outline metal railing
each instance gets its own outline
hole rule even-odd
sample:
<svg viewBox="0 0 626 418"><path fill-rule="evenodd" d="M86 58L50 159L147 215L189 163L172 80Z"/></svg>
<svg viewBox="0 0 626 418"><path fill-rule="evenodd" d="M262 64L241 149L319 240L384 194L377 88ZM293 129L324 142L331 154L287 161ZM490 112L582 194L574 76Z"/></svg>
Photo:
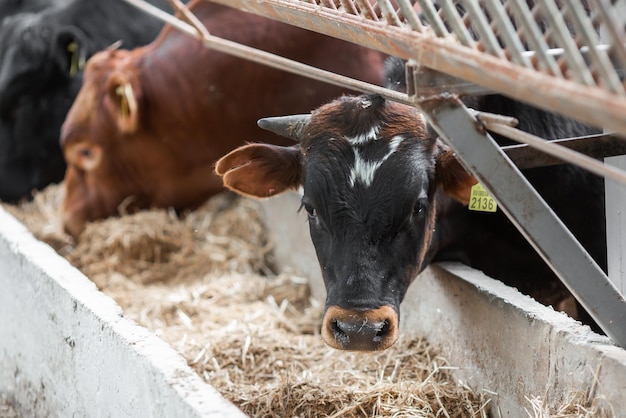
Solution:
<svg viewBox="0 0 626 418"><path fill-rule="evenodd" d="M414 60L425 67L462 79L551 111L612 131L626 135L626 97L620 71L626 62L624 22L626 18L618 12L625 0L564 1L548 0L536 1L533 7L521 0L442 0L435 2L428 0L268 0L260 1L238 0L210 0L229 6L275 19L352 42L393 55Z"/></svg>

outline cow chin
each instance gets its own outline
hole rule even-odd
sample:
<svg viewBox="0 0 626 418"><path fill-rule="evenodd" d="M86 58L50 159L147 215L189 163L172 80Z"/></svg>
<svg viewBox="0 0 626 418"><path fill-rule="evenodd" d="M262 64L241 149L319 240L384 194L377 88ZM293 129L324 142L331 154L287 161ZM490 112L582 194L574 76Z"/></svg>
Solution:
<svg viewBox="0 0 626 418"><path fill-rule="evenodd" d="M334 305L327 308L323 318L322 331L322 337L326 344L335 349L351 351L382 351L393 345L397 340L399 335L398 326L399 321L397 312L393 307L386 305L376 309L360 311L347 309Z"/></svg>

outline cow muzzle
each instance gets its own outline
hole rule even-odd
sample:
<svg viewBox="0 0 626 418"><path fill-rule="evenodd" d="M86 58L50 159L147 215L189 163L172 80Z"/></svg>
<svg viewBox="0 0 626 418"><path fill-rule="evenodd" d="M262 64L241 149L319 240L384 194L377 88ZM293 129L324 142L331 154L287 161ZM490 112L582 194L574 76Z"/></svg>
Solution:
<svg viewBox="0 0 626 418"><path fill-rule="evenodd" d="M385 306L372 310L358 311L346 309L336 306L329 306L324 315L322 329L322 338L330 347L341 350L358 351L382 351L394 344L398 338L398 316L395 310L389 306Z"/></svg>

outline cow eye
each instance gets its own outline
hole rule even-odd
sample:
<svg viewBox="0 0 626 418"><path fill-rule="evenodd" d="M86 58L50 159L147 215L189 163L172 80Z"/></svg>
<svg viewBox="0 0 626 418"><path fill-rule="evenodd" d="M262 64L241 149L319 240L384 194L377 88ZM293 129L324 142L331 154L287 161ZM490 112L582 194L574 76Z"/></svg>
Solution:
<svg viewBox="0 0 626 418"><path fill-rule="evenodd" d="M308 204L304 204L303 202L303 206L307 213L309 218L312 219L316 218L317 216L317 212L314 207Z"/></svg>
<svg viewBox="0 0 626 418"><path fill-rule="evenodd" d="M421 201L417 201L414 205L413 211L413 215L416 216L422 216L425 210L425 203Z"/></svg>

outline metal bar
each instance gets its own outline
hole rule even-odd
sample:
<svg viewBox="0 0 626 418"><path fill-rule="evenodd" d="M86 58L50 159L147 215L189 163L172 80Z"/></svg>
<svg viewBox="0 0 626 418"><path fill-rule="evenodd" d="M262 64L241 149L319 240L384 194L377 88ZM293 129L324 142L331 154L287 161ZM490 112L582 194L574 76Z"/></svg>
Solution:
<svg viewBox="0 0 626 418"><path fill-rule="evenodd" d="M608 277L623 294L626 294L626 214L623 209L626 205L626 186L610 181L605 181L605 187L607 240L607 263ZM621 169L626 169L626 156L615 157L609 158L604 162L608 165L617 167Z"/></svg>
<svg viewBox="0 0 626 418"><path fill-rule="evenodd" d="M453 0L441 0L441 9L445 14L446 22L456 36L460 43L466 46L473 48L475 47L475 42L472 36L468 30L465 24L459 15Z"/></svg>
<svg viewBox="0 0 626 418"><path fill-rule="evenodd" d="M366 19L370 19L376 21L378 20L378 17L373 9L371 4L370 4L369 0L356 0L358 5L362 12L362 14Z"/></svg>
<svg viewBox="0 0 626 418"><path fill-rule="evenodd" d="M378 0L377 5L380 7L381 11L387 22L389 24L400 27L403 26L397 15L393 7L388 0Z"/></svg>
<svg viewBox="0 0 626 418"><path fill-rule="evenodd" d="M409 0L397 0L399 5L400 9L407 20L407 21L412 29L420 33L424 31L424 27L420 21L412 5Z"/></svg>
<svg viewBox="0 0 626 418"><path fill-rule="evenodd" d="M358 12L352 1L348 0L341 0L341 4L344 9L347 13L349 13L357 15L359 13Z"/></svg>
<svg viewBox="0 0 626 418"><path fill-rule="evenodd" d="M544 38L535 21L531 19L531 13L525 1L513 1L507 3L511 9L512 14L517 18L529 44L530 49L534 50L540 68L542 68L550 74L562 77L562 73L559 68L555 60L543 51L550 49Z"/></svg>
<svg viewBox="0 0 626 418"><path fill-rule="evenodd" d="M570 80L547 76L532 69L524 68L486 54L482 54L453 42L447 37L443 39L432 35L432 27L422 33L366 20L352 15L340 14L330 9L315 7L301 1L273 0L256 1L242 0L210 0L232 7L278 20L307 29L322 33L407 59L413 58L422 65L477 84L548 111L556 112L568 117L615 132L626 134L626 96L612 95L600 88L581 85ZM526 2L516 1L507 3L519 5ZM432 5L424 0L420 0L420 4L425 3Z"/></svg>
<svg viewBox="0 0 626 418"><path fill-rule="evenodd" d="M443 94L451 94L461 96L465 96L494 94L494 92L488 89L455 77L426 68L421 66L413 60L409 60L406 65L406 73L409 77L414 79L415 83L407 83L407 86L412 87L418 86L417 90L408 92L408 96L416 96L421 99L425 99L429 97L437 97Z"/></svg>
<svg viewBox="0 0 626 418"><path fill-rule="evenodd" d="M493 21L498 28L505 45L505 49L510 56L512 61L517 64L528 68L532 68L531 64L528 58L521 53L525 50L519 37L513 24L512 24L510 16L507 15L505 8L499 0L486 0L486 5L488 9L493 16Z"/></svg>
<svg viewBox="0 0 626 418"><path fill-rule="evenodd" d="M610 0L599 0L594 3L596 9L599 15L606 24L601 27L601 31L609 38L609 43L614 46L610 50L615 56L621 68L626 68L626 48L620 47L626 43L626 33L617 31L618 23L616 16L611 11L610 4ZM602 39L606 42L608 40Z"/></svg>
<svg viewBox="0 0 626 418"><path fill-rule="evenodd" d="M403 103L411 103L405 94L396 92L379 86L306 65L296 61L230 41L211 35L202 36L194 27L142 0L122 0L166 22L177 29L189 35L200 39L205 47L218 51L285 71L308 77L313 79L360 92L380 94L389 99Z"/></svg>
<svg viewBox="0 0 626 418"><path fill-rule="evenodd" d="M427 21L434 32L438 37L446 37L449 33L440 17L431 0L418 0L423 14Z"/></svg>
<svg viewBox="0 0 626 418"><path fill-rule="evenodd" d="M477 0L465 0L466 7L471 19L472 25L478 33L481 44L485 49L486 51L499 58L504 59L505 55L501 48L497 39L490 27L490 26L484 14L481 10Z"/></svg>
<svg viewBox="0 0 626 418"><path fill-rule="evenodd" d="M608 134L591 135L592 136L552 140L548 143L557 144L563 147L568 148L601 161L604 158L617 156L626 154L626 141L616 135ZM561 164L567 162L558 156L554 156L540 151L526 144L518 144L500 147L511 160L520 170Z"/></svg>
<svg viewBox="0 0 626 418"><path fill-rule="evenodd" d="M564 46L564 55L569 65L569 68L579 83L587 85L595 85L593 77L587 68L584 60L571 36L571 34L554 0L544 0L538 3L546 13L542 14L551 25L552 34L557 38L559 44Z"/></svg>
<svg viewBox="0 0 626 418"><path fill-rule="evenodd" d="M451 147L480 182L489 190L504 212L564 284L605 332L620 346L626 347L626 301L604 273L571 233L537 193L510 160L504 156L493 139L478 127L474 118L459 100L419 102L419 107L424 111L433 127Z"/></svg>
<svg viewBox="0 0 626 418"><path fill-rule="evenodd" d="M581 167L595 174L626 184L626 173L616 168L604 164L592 158L569 149L560 146L528 133L503 124L495 124L485 123L486 129L504 136L513 140L527 144L548 154Z"/></svg>
<svg viewBox="0 0 626 418"><path fill-rule="evenodd" d="M590 59L603 82L603 87L612 92L620 94L624 93L624 88L612 65L611 61L604 50L595 46L602 44L592 25L587 14L581 4L579 0L574 1L570 0L570 13L573 21L579 30L577 32L583 39L588 47L588 53L586 54Z"/></svg>

